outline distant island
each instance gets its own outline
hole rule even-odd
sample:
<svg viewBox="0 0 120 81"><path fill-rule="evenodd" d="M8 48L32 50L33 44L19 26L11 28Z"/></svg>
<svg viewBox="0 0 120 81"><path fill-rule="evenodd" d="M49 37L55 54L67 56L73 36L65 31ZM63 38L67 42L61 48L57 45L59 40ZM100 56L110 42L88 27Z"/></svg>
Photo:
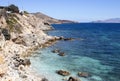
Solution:
<svg viewBox="0 0 120 81"><path fill-rule="evenodd" d="M39 18L49 23L50 24L56 24L69 23L78 23L78 22L70 20L66 20L56 19L46 15L40 12L36 12L38 13L31 13L34 15L38 18Z"/></svg>
<svg viewBox="0 0 120 81"><path fill-rule="evenodd" d="M92 21L92 23L120 23L120 18L113 18L109 19L103 20Z"/></svg>

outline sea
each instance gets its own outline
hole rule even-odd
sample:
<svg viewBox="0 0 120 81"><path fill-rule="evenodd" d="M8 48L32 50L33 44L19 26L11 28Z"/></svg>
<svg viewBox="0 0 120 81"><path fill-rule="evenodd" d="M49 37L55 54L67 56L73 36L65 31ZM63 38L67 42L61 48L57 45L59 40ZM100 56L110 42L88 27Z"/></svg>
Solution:
<svg viewBox="0 0 120 81"><path fill-rule="evenodd" d="M47 78L50 81L68 81L64 79L68 79L71 76L78 78L82 81L120 81L120 24L118 23L79 23L75 24L55 24L51 25L53 26L55 30L49 31L46 33L53 36L62 36L66 38L74 38L74 40L67 41L61 40L58 41L54 44L52 46L36 50L30 59L31 59L31 67L43 76ZM57 74L56 71L58 70L65 70L70 72L70 75L68 76L62 76ZM51 52L55 49L58 49L66 54L64 55L66 56L60 56L56 53ZM85 77L80 77L78 76L78 72L85 72L89 74L91 76Z"/></svg>

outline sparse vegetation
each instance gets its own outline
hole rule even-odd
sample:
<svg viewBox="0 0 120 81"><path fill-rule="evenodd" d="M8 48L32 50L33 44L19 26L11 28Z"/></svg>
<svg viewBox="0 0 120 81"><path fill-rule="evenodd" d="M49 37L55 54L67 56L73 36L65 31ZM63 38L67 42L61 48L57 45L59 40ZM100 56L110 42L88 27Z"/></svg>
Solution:
<svg viewBox="0 0 120 81"><path fill-rule="evenodd" d="M14 14L9 14L9 16L6 20L7 24L8 24L8 28L10 31L11 32L22 33L20 24L17 22L17 19L20 19Z"/></svg>
<svg viewBox="0 0 120 81"><path fill-rule="evenodd" d="M14 24L18 23L17 22L12 16L10 19L9 17L6 21L8 25L11 32L15 31L14 30Z"/></svg>
<svg viewBox="0 0 120 81"><path fill-rule="evenodd" d="M9 32L9 30L4 28L3 30L2 28L2 32L5 38L5 40L10 40L11 36Z"/></svg>
<svg viewBox="0 0 120 81"><path fill-rule="evenodd" d="M30 14L26 11L24 11L24 14Z"/></svg>

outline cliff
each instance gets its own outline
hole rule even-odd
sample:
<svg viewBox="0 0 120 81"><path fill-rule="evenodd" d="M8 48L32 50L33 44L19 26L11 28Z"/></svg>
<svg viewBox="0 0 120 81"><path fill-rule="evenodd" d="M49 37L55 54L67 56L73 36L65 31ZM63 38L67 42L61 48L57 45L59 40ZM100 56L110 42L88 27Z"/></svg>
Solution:
<svg viewBox="0 0 120 81"><path fill-rule="evenodd" d="M43 32L45 31L43 30L50 30L53 28L46 22L47 21L40 18L38 18L32 14L26 13L14 13L8 12L4 9L0 9L0 80L3 81L42 81L42 78L37 75L29 68L30 62L30 61L27 56L35 49L39 47L41 47L46 46L44 44L48 45L52 43L48 41L50 41L56 39L56 37L49 36Z"/></svg>

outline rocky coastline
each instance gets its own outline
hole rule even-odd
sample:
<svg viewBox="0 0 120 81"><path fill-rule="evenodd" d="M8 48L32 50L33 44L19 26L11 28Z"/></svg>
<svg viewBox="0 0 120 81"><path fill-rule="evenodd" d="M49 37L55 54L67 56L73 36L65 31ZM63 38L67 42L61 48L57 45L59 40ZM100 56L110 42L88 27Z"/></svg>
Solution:
<svg viewBox="0 0 120 81"><path fill-rule="evenodd" d="M0 81L49 81L44 77L43 77L30 68L31 63L29 57L32 53L33 52L39 48L39 49L42 48L47 47L55 43L56 41L61 40L66 41L71 40L75 40L72 38L67 38L54 36L50 36L45 33L45 31L53 30L54 29L47 20L37 17L33 14L27 13L26 11L20 12L19 11L17 7L13 5L12 5L9 7L0 7ZM65 71L60 70L60 71L56 72L64 76L70 74L70 73ZM54 50L53 53L58 52L59 57L60 56L64 56L65 54L65 53L58 50ZM13 9L9 9L12 6ZM68 81L71 81L71 77L70 80ZM73 79L72 81L74 81Z"/></svg>
<svg viewBox="0 0 120 81"><path fill-rule="evenodd" d="M3 81L44 81L48 80L46 79L43 77L42 77L33 71L30 67L31 62L30 62L29 58L30 54L32 54L33 51L39 48L42 48L50 45L54 43L55 41L60 39L59 37L53 36L48 36L44 31L48 30L52 30L53 28L45 21L39 18L38 18L31 14L27 13L21 13L23 14L17 13L12 13L8 12L4 9L0 9L0 80Z"/></svg>

